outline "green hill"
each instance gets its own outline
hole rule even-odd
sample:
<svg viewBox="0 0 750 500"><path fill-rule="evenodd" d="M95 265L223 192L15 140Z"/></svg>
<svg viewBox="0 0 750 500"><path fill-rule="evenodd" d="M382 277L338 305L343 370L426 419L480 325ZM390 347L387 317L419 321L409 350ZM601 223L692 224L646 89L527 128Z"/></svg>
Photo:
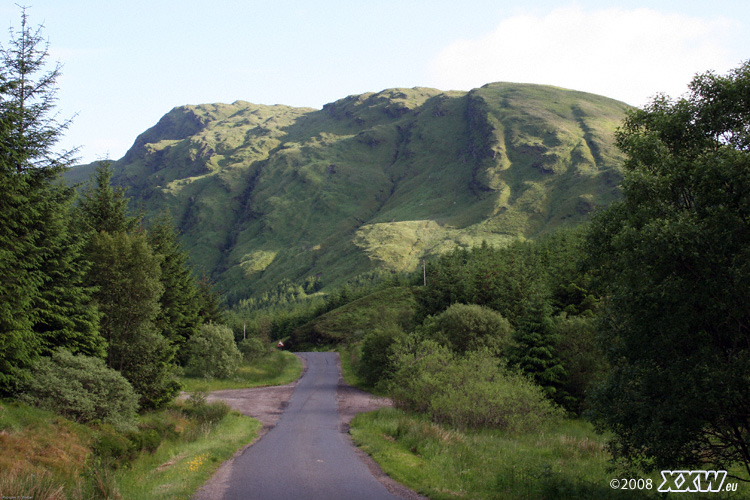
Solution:
<svg viewBox="0 0 750 500"><path fill-rule="evenodd" d="M295 329L286 346L292 349L308 349L323 346L329 346L360 341L365 334L379 327L383 327L391 323L398 325L406 330L413 326L416 303L412 287L392 287L372 293L319 316Z"/></svg>
<svg viewBox="0 0 750 500"><path fill-rule="evenodd" d="M606 205L618 196L621 157L613 145L614 132L628 108L624 103L590 94L546 86L494 83L469 92L447 91L426 88L396 89L350 96L317 109L256 105L244 101L173 108L153 127L140 135L126 155L115 163L114 182L126 186L133 202L150 214L166 210L173 216L195 267L211 274L232 302L269 289L284 278L299 283L314 275L327 287L374 268L402 271L416 268L422 258L453 247L488 242L502 244L518 237L529 238L564 224L580 223L596 206ZM80 166L69 173L70 180L80 180L91 166Z"/></svg>

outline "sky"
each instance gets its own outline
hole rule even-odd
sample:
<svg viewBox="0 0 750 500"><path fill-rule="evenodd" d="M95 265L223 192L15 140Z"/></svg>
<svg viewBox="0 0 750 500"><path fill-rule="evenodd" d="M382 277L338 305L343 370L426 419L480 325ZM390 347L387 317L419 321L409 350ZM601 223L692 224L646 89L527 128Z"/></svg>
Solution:
<svg viewBox="0 0 750 500"><path fill-rule="evenodd" d="M8 29L0 39L4 48L20 24L20 5L26 6L30 24L43 26L42 35L49 41L50 63L61 62L57 108L60 119L73 119L58 147L62 149L78 148L79 163L121 158L137 138L175 106L243 100L261 104L279 104L317 108L346 96L398 87L431 87L443 90L467 90L498 81L546 84L603 95L642 107L658 92L679 98L695 74L713 71L722 74L750 59L750 4L747 0L555 1L513 0L183 0L177 1L155 0L0 0L0 21Z"/></svg>

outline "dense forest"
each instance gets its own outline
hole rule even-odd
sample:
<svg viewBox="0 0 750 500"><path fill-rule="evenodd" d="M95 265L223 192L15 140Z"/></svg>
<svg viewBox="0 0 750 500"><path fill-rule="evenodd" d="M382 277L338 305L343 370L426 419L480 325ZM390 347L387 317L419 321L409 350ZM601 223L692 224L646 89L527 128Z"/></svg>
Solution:
<svg viewBox="0 0 750 500"><path fill-rule="evenodd" d="M261 295L239 301L228 311L209 281L194 271L168 215L147 220L129 205L124 189L112 185L112 165L102 161L84 186L70 188L60 176L75 163L75 151L58 152L56 145L70 122L57 122L54 107L59 65L47 71L47 49L40 29L31 28L24 10L20 28L0 56L0 396L50 410L78 422L96 422L132 430L137 414L168 407L180 390L178 375L190 373L210 378L230 378L242 358L250 360L280 339L292 350L344 348L365 386L392 397L399 408L428 416L432 421L461 429L497 429L530 433L556 419L584 417L608 434L612 462L625 470L650 471L695 468L726 469L738 480L750 481L750 78L750 61L723 76L705 72L692 80L689 93L677 100L661 95L644 108L630 111L616 134L616 144L625 159L620 199L577 226L564 226L540 238L495 245L459 246L427 260L419 273L375 271L356 277L344 286L323 291L316 277L297 283L285 278Z"/></svg>

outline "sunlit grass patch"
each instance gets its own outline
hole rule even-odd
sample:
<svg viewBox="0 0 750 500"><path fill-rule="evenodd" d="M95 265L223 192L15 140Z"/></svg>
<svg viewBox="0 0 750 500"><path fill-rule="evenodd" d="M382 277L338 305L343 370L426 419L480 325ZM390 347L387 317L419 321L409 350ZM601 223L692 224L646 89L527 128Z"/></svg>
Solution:
<svg viewBox="0 0 750 500"><path fill-rule="evenodd" d="M661 483L659 473L639 476L652 479L650 490L632 490L612 489L609 481L623 477L610 470L609 454L605 446L606 438L595 433L591 424L581 420L566 420L536 433L516 434L493 430L461 431L433 423L423 416L405 413L395 409L383 409L359 415L351 422L351 433L356 444L374 458L389 476L433 500L461 498L510 500L519 499L609 499L660 498L657 488ZM711 493L711 499L747 498L747 491L738 495ZM680 499L708 498L699 494L684 493Z"/></svg>
<svg viewBox="0 0 750 500"><path fill-rule="evenodd" d="M211 379L191 377L182 377L180 381L184 391L189 392L247 388L287 384L299 378L302 368L301 361L293 353L285 351L275 351L269 355L251 362L243 362L234 376L229 379Z"/></svg>
<svg viewBox="0 0 750 500"><path fill-rule="evenodd" d="M144 455L135 461L126 469L117 472L116 481L120 492L125 499L150 499L173 500L190 498L193 493L211 477L222 463L230 458L240 448L254 439L261 426L260 422L233 412L226 417L211 432L206 433L189 443L165 443L152 455Z"/></svg>

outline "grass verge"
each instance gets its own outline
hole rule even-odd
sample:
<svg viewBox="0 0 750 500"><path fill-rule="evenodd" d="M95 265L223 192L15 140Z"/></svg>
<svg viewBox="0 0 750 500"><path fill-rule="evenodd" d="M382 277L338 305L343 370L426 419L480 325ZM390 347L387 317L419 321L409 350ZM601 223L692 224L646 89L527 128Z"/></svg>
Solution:
<svg viewBox="0 0 750 500"><path fill-rule="evenodd" d="M88 425L77 424L52 413L17 403L3 401L0 405L0 498L33 498L37 500L98 500L187 499L213 474L220 464L231 457L239 448L255 439L262 424L254 419L232 412L225 405L188 401L178 402L166 409L141 415L138 430L118 431L111 426L94 424Z"/></svg>
<svg viewBox="0 0 750 500"><path fill-rule="evenodd" d="M342 344L336 349L339 354L341 366L342 376L347 384L364 390L370 390L371 388L366 387L357 374L355 369L356 359L359 354L359 343L355 344Z"/></svg>
<svg viewBox="0 0 750 500"><path fill-rule="evenodd" d="M132 463L129 468L120 470L115 473L115 480L123 499L179 500L190 498L215 472L222 463L230 458L240 448L254 439L261 427L261 422L233 411L209 432L205 432L192 442L166 442L153 454L143 455Z"/></svg>
<svg viewBox="0 0 750 500"><path fill-rule="evenodd" d="M302 364L298 357L289 351L275 351L267 356L251 362L243 362L234 377L230 379L212 379L188 377L181 377L180 382L184 391L188 392L201 391L210 391L230 389L237 389L288 384L299 378L302 370Z"/></svg>
<svg viewBox="0 0 750 500"><path fill-rule="evenodd" d="M77 424L52 413L10 401L0 401L0 498L29 497L41 500L98 500L187 499L238 449L254 439L261 426L259 421L233 412L229 414L204 402L196 403L177 401L165 410L142 414L136 431L117 431L112 426ZM290 352L275 352L261 360L243 366L234 380L182 379L187 391L211 390L286 384L299 377L302 367L300 360Z"/></svg>
<svg viewBox="0 0 750 500"><path fill-rule="evenodd" d="M434 500L462 498L483 499L621 499L664 498L664 494L656 492L662 481L659 473L640 477L651 480L651 489L635 490L612 489L609 482L615 479L621 480L622 476L609 471L609 455L605 447L605 438L595 433L591 425L581 420L568 420L543 432L515 435L493 430L460 431L435 424L423 417L392 409L383 409L359 415L351 422L351 433L356 444L373 457L390 477ZM721 493L679 493L680 498L736 499L749 497L750 491L746 484L740 483L735 494Z"/></svg>

